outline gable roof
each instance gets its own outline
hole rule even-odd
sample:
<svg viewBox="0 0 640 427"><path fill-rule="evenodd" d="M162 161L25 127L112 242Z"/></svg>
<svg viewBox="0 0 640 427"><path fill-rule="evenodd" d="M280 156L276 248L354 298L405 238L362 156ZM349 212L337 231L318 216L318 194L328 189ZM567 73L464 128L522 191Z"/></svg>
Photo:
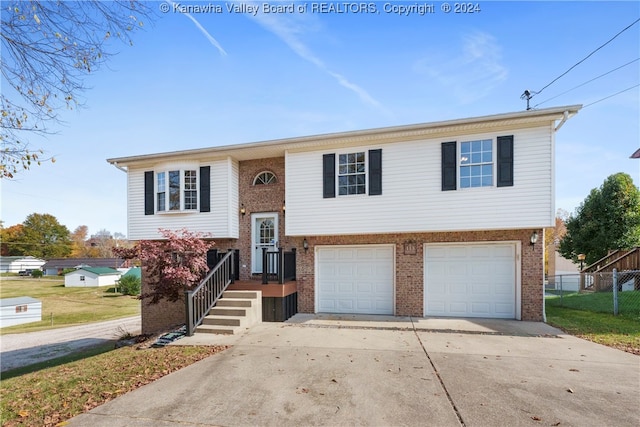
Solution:
<svg viewBox="0 0 640 427"><path fill-rule="evenodd" d="M120 268L125 264L125 260L118 258L55 258L47 261L41 268L44 270L58 268L56 269L75 268L86 266L89 267L101 267Z"/></svg>
<svg viewBox="0 0 640 427"><path fill-rule="evenodd" d="M533 110L427 123L333 133L249 143L177 151L107 159L108 162L125 171L130 164L141 165L167 160L197 158L201 160L223 159L230 156L239 161L266 158L283 157L286 150L307 150L320 148L343 147L373 142L378 143L393 142L397 140L406 140L437 137L446 135L474 133L495 127L523 127L563 120L557 128L567 119L577 113L582 108L581 104L537 110Z"/></svg>
<svg viewBox="0 0 640 427"><path fill-rule="evenodd" d="M71 274L80 271L84 271L92 273L100 276L103 275L109 275L120 274L120 272L114 269L107 267L82 267L72 272L67 273L67 274Z"/></svg>
<svg viewBox="0 0 640 427"><path fill-rule="evenodd" d="M131 276L141 279L141 268L139 267L133 267L129 269L122 277L126 277Z"/></svg>

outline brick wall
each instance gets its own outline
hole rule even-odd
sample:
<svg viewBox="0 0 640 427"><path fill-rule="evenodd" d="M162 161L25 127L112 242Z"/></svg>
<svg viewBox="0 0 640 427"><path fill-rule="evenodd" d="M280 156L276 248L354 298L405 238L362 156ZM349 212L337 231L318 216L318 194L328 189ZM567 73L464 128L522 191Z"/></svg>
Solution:
<svg viewBox="0 0 640 427"><path fill-rule="evenodd" d="M141 330L142 334L150 334L166 330L185 323L185 304L182 299L176 302L161 301L157 304L149 304L148 300L142 300L141 309L141 317L142 321ZM141 288L142 294L149 292L150 288L147 280L146 270L143 265L142 269Z"/></svg>
<svg viewBox="0 0 640 427"><path fill-rule="evenodd" d="M521 293L522 299L521 310L522 320L541 321L543 309L543 256L542 239L535 245L530 245L530 237L534 229L519 230L483 231L444 233L416 233L352 236L329 236L307 237L309 252L298 250L297 267L298 307L300 312L315 313L314 258L314 245L379 244L394 244L396 248L396 316L423 316L424 293L423 288L423 243L473 242L494 241L521 241L522 254L521 273ZM416 254L404 255L404 245L405 241L416 241ZM302 238L293 243L298 247L302 248ZM542 230L537 230L539 235L542 236Z"/></svg>

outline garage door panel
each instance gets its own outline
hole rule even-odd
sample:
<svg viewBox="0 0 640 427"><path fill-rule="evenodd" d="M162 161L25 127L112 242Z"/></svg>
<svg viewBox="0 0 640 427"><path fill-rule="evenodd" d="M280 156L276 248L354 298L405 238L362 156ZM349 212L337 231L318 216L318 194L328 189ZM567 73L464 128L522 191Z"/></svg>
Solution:
<svg viewBox="0 0 640 427"><path fill-rule="evenodd" d="M350 246L346 247L317 247L317 279L318 305L317 312L377 314L393 314L394 290L394 267L393 246ZM338 293L329 288L324 284L339 281ZM332 264L332 268L325 268L326 264Z"/></svg>
<svg viewBox="0 0 640 427"><path fill-rule="evenodd" d="M470 244L432 245L424 244L424 266L425 316L487 317L516 318L516 245L512 243L496 244L468 243Z"/></svg>

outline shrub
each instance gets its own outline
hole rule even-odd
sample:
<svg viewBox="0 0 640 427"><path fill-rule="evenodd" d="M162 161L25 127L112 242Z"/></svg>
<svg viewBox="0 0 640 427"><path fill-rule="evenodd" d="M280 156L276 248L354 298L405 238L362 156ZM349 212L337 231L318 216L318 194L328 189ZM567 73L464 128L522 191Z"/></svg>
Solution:
<svg viewBox="0 0 640 427"><path fill-rule="evenodd" d="M124 295L130 295L135 296L140 295L141 289L141 280L134 276L129 275L129 276L125 275L119 279L117 288L120 293Z"/></svg>
<svg viewBox="0 0 640 427"><path fill-rule="evenodd" d="M36 269L31 272L31 276L34 278L41 278L43 275L43 271L41 270Z"/></svg>

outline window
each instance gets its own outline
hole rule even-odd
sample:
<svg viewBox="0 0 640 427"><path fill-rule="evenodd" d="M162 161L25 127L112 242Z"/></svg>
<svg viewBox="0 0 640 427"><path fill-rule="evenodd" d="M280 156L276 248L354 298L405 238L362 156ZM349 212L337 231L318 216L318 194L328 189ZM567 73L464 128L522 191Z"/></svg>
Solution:
<svg viewBox="0 0 640 427"><path fill-rule="evenodd" d="M277 181L276 177L274 173L267 171L265 171L260 173L254 178L253 185L262 185L275 184Z"/></svg>
<svg viewBox="0 0 640 427"><path fill-rule="evenodd" d="M164 211L166 208L166 193L165 172L161 172L157 174L157 211Z"/></svg>
<svg viewBox="0 0 640 427"><path fill-rule="evenodd" d="M18 313L27 312L28 310L28 306L26 305L20 305L15 307L15 312Z"/></svg>
<svg viewBox="0 0 640 427"><path fill-rule="evenodd" d="M480 140L464 142L460 142L460 188L482 187L493 186L493 139L487 139L485 140Z"/></svg>
<svg viewBox="0 0 640 427"><path fill-rule="evenodd" d="M197 209L197 189L196 185L197 179L195 170L186 170L185 173L184 196L184 206L185 210L193 210Z"/></svg>
<svg viewBox="0 0 640 427"><path fill-rule="evenodd" d="M166 211L195 210L198 208L198 182L196 170L186 170L184 171L176 170L170 171L156 172L156 210L159 212Z"/></svg>
<svg viewBox="0 0 640 427"><path fill-rule="evenodd" d="M365 156L365 152L356 152L358 153L340 154L339 156L338 171L338 195L366 194L366 179Z"/></svg>
<svg viewBox="0 0 640 427"><path fill-rule="evenodd" d="M85 276L83 275L81 275L79 279L81 281L85 281Z"/></svg>

